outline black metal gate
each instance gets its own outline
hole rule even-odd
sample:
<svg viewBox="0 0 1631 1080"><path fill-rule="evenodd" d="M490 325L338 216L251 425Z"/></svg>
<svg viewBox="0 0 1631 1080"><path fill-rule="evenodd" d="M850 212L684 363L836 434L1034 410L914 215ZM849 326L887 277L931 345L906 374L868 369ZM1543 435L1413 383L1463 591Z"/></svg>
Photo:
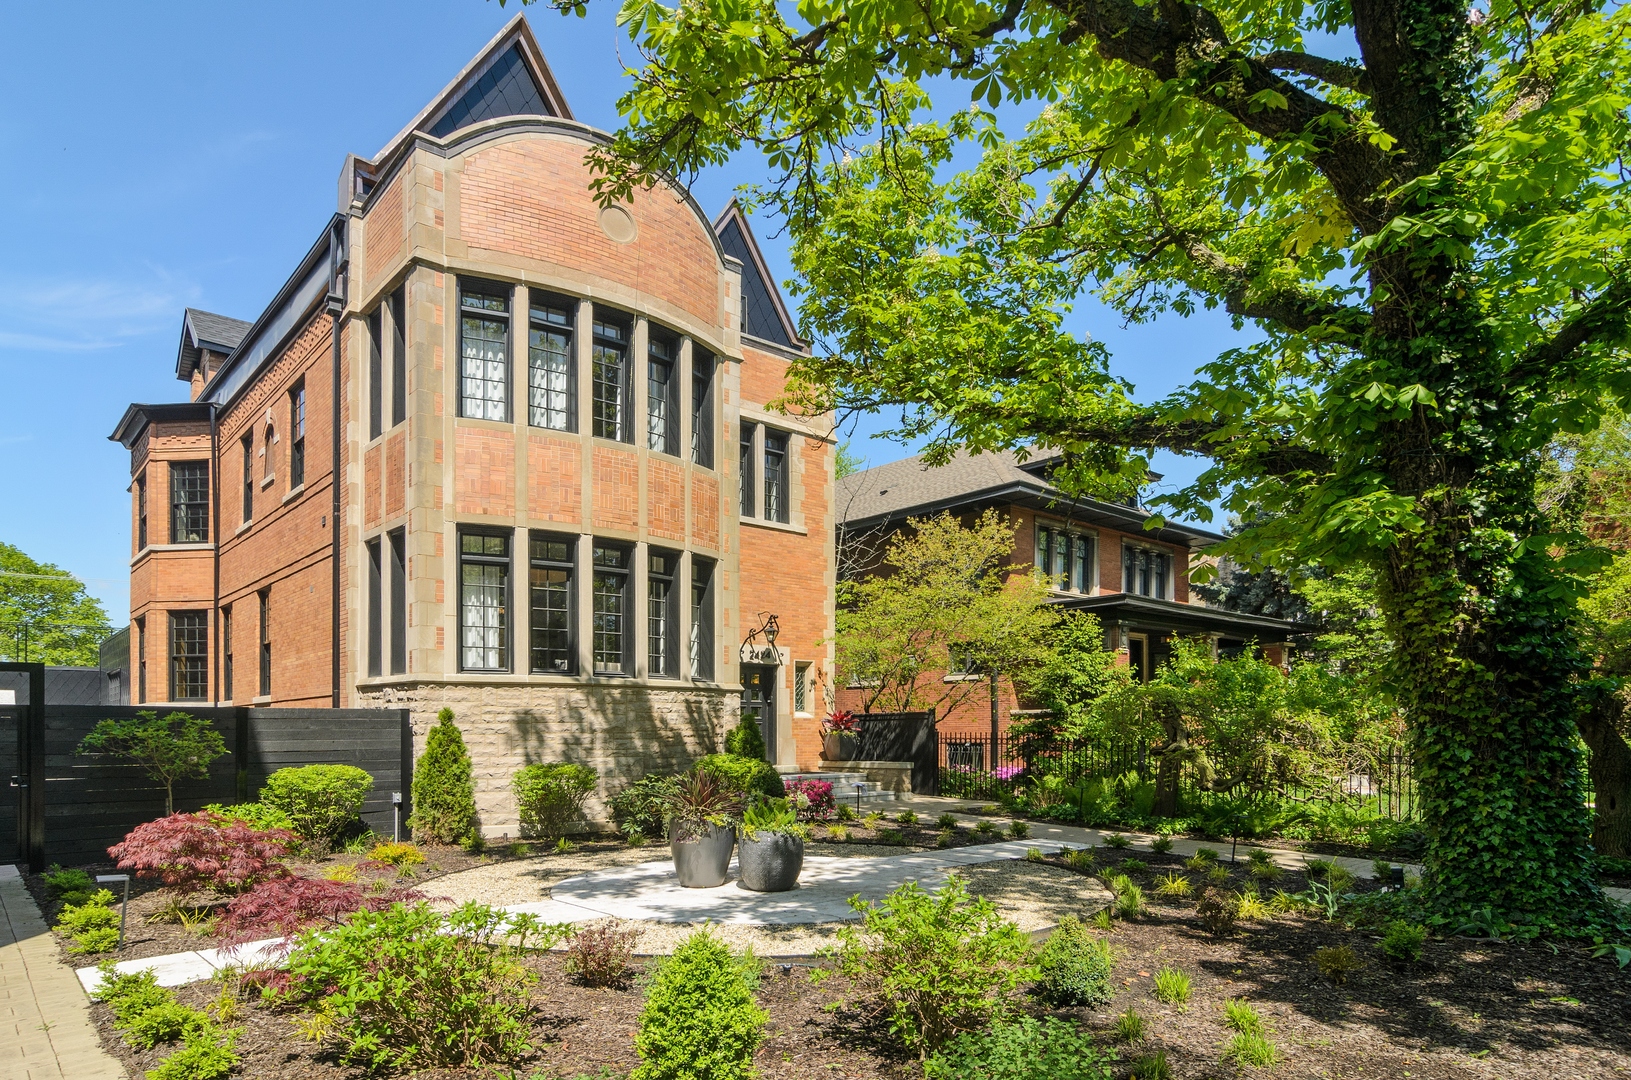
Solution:
<svg viewBox="0 0 1631 1080"><path fill-rule="evenodd" d="M932 709L924 712L888 713L869 713L859 715L860 739L859 758L870 761L909 761L913 764L911 789L914 794L939 795L939 747L935 713Z"/></svg>
<svg viewBox="0 0 1631 1080"><path fill-rule="evenodd" d="M6 777L8 798L0 799L0 862L26 861L33 872L42 871L45 865L45 785L32 781L44 775L45 664L40 663L0 662L0 671L27 674L27 701L0 708L0 776Z"/></svg>

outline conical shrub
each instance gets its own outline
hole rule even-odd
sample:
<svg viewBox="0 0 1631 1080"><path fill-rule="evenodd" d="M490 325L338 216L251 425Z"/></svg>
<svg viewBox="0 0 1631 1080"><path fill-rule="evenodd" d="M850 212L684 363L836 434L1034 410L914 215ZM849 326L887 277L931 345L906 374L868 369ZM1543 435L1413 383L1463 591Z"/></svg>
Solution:
<svg viewBox="0 0 1631 1080"><path fill-rule="evenodd" d="M461 843L475 836L476 816L471 760L451 709L442 708L438 716L438 724L429 732L425 751L416 765L411 789L412 807L409 824L419 840L445 844Z"/></svg>

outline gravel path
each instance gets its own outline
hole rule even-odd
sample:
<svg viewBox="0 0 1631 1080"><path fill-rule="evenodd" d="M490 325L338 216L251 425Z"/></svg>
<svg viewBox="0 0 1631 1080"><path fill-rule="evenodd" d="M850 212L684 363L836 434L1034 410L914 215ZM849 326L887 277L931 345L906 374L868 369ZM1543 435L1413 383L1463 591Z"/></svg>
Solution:
<svg viewBox="0 0 1631 1080"><path fill-rule="evenodd" d="M550 855L471 869L437 879L425 887L444 908L472 900L499 907L549 899L552 885L587 872L663 860L667 854L662 846L653 845L584 854ZM1089 915L1109 904L1109 894L1093 879L1057 867L1005 859L963 868L971 893L992 899L1021 930L1033 934L1053 928L1066 914ZM835 940L837 930L846 923L831 922L788 926L715 925L713 929L736 948L748 948L761 957L807 957ZM666 955L697 927L693 924L641 922L642 935L636 947L641 955ZM846 844L809 844L807 854L869 858L903 854L898 847Z"/></svg>

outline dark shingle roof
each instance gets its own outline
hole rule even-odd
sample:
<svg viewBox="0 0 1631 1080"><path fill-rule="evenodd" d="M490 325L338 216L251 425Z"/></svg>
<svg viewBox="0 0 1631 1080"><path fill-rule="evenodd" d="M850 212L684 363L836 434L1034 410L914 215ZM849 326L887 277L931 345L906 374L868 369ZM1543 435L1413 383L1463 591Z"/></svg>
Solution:
<svg viewBox="0 0 1631 1080"><path fill-rule="evenodd" d="M177 360L176 378L189 382L199 360L201 349L207 348L214 352L230 353L243 339L253 324L249 322L193 308L186 308L184 314L184 322Z"/></svg>
<svg viewBox="0 0 1631 1080"><path fill-rule="evenodd" d="M854 473L837 482L837 504L841 526L867 526L984 503L1015 503L1050 509L1086 521L1096 521L1111 527L1138 533L1149 513L1129 506L1066 495L1045 480L1047 463L1058 455L1044 450L1021 463L1016 452L1010 451L973 455L960 450L947 464L927 467L921 457L912 457ZM1223 539L1215 533L1171 521L1153 534L1171 542L1200 547Z"/></svg>

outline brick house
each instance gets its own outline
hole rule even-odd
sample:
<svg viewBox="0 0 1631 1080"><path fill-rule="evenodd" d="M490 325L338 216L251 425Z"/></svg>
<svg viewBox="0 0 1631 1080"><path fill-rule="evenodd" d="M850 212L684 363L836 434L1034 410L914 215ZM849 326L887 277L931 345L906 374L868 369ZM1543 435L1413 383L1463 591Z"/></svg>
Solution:
<svg viewBox="0 0 1631 1080"><path fill-rule="evenodd" d="M340 173L338 209L281 290L252 323L188 309L176 361L189 402L131 405L111 436L131 451L131 698L139 703L409 708L418 748L441 706L453 707L473 753L484 830L515 833L509 778L525 762L570 759L601 769L602 793L651 769L680 767L718 745L746 708L760 717L773 760L786 767L815 765L832 668L834 451L830 420L771 413L790 360L806 353L743 216L733 204L711 221L683 189L662 185L621 206L597 207L585 156L609 137L574 120L523 17L518 16L374 158L348 156Z"/></svg>
<svg viewBox="0 0 1631 1080"><path fill-rule="evenodd" d="M1058 455L1040 454L1022 462L1013 453L959 454L943 466L929 467L915 456L851 474L838 482L839 538L847 573L871 573L887 539L914 517L931 517L946 511L966 521L995 508L1013 525L1015 564L1034 565L1051 581L1052 602L1065 609L1092 612L1102 621L1106 647L1143 679L1170 656L1174 637L1199 635L1210 639L1222 655L1251 648L1280 664L1288 660L1291 637L1308 629L1300 624L1208 607L1189 589L1188 572L1198 550L1224 539L1216 533L1172 521L1153 531L1142 528L1150 512L1138 507L1069 496L1049 482ZM1029 711L1005 682L999 685L995 710L987 692L960 701L937 723L943 742L1005 730L1015 714ZM865 699L859 687L840 687L836 697L841 707L859 711ZM930 676L948 679L984 679L952 670Z"/></svg>

